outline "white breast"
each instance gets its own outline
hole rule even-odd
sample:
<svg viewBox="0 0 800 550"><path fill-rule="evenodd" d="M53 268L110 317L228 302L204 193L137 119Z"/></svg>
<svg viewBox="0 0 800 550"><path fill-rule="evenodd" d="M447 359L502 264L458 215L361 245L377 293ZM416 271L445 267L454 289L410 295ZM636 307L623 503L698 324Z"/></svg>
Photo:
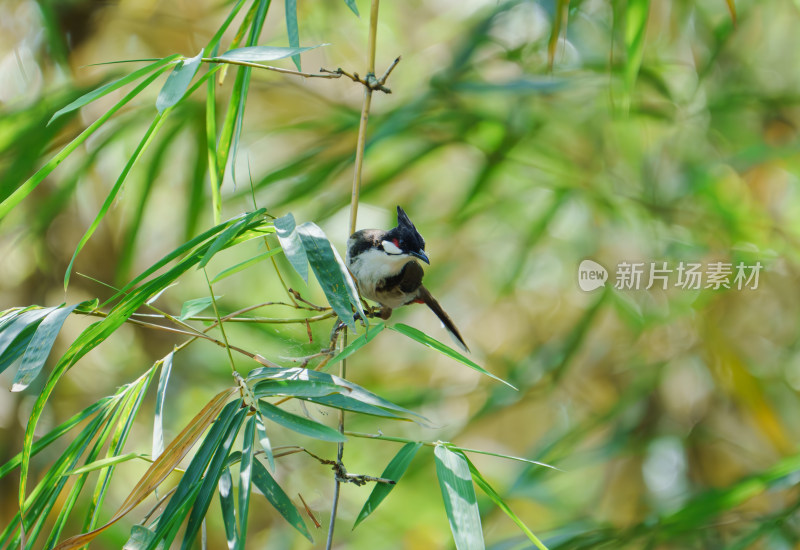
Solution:
<svg viewBox="0 0 800 550"><path fill-rule="evenodd" d="M399 273L403 267L411 258L407 255L388 255L380 250L372 249L360 254L354 258L348 258L348 267L358 283L359 289L363 297L381 303L390 307L397 307L402 304L392 304L386 303L386 296L379 297L376 292L376 286L385 279Z"/></svg>

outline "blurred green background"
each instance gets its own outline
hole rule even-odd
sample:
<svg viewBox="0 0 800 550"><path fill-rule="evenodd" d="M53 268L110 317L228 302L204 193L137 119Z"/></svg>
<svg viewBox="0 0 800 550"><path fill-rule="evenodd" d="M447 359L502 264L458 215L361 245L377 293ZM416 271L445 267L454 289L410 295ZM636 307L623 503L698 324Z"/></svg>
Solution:
<svg viewBox="0 0 800 550"><path fill-rule="evenodd" d="M376 94L369 129L358 227L391 227L396 203L402 205L425 238L432 261L425 282L455 320L479 363L521 388L517 393L388 331L348 362L348 378L433 420L435 429L349 416L349 429L459 445L545 461L563 472L477 455L472 459L521 519L551 548L799 548L800 322L800 139L800 2L787 0L737 1L707 1L412 1L381 4L377 64L379 75L398 54L403 58L388 82L392 95ZM203 95L180 105L126 183L123 193L78 259L66 297L62 277L73 251L154 115L158 84L139 97L73 154L0 224L0 308L107 298L113 293L98 281L119 286L213 222L207 181ZM0 14L0 201L123 94L109 96L47 127L50 116L72 99L133 66L91 63L197 53L222 22L228 8L212 1L3 0ZM236 163L223 184L223 220L257 206L319 223L343 254L362 89L348 80L302 79L254 70ZM340 548L448 548L452 543L429 448L425 448L382 507L354 532L349 531L369 488L344 487L336 538ZM70 371L57 388L41 422L41 433L137 376L181 340L127 325ZM300 45L331 44L303 55L303 67L365 72L368 5L362 0L358 19L340 2L299 2ZM210 397L231 383L224 350L199 344L176 356L166 408L166 439L170 440ZM757 288L683 289L673 272L667 288L635 289L613 289L619 263L763 264ZM319 325L310 344L304 325L228 326L231 341L283 364L318 350L332 327ZM299 492L320 520L327 522L332 485L329 471L304 456L281 459L279 480L291 496ZM266 263L216 285L224 313L285 296L271 266ZM0 397L0 462L17 452L41 379L25 392ZM252 548L309 548L276 514L264 505L250 514ZM378 475L399 447L394 443L351 439L344 454L348 471ZM527 540L503 513L481 499L485 538L493 548L525 548ZM202 274L193 272L158 300L162 308L177 313L183 301L208 294ZM147 466L128 462L118 468L106 505L108 518ZM578 286L578 265L590 258L610 271L606 288L585 292ZM273 3L259 44L286 46L283 3ZM396 319L446 339L432 313L418 306L395 313ZM128 448L149 452L152 408L145 407ZM0 515L6 521L17 511L14 475L2 479ZM212 274L261 251L257 243L215 257ZM55 351L62 351L90 321L73 317L66 324ZM91 547L119 548L127 537L129 525L118 525ZM336 446L277 435L277 444L299 443L331 458ZM307 290L279 256L291 285L321 303L325 298L314 284ZM221 521L211 508L210 548L224 548ZM551 71L547 64L554 21L561 23ZM219 113L225 109L233 78L218 87ZM45 452L32 463L41 472L54 455ZM0 379L7 388L14 374L7 370Z"/></svg>

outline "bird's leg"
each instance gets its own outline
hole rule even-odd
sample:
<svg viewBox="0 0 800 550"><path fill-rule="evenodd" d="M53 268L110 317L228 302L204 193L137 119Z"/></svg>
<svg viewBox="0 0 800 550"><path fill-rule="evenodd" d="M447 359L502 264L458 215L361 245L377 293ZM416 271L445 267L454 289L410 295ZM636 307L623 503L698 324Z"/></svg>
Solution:
<svg viewBox="0 0 800 550"><path fill-rule="evenodd" d="M365 304L364 311L367 317L372 318L378 317L383 320L388 320L392 313L392 308L385 306L378 307L370 306ZM358 320L360 317L357 312L354 316L354 320Z"/></svg>

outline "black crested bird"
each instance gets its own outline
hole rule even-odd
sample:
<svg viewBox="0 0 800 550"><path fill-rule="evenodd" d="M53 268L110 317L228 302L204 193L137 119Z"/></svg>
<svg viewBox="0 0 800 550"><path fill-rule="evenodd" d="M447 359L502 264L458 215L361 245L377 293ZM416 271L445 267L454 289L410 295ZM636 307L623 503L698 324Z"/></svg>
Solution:
<svg viewBox="0 0 800 550"><path fill-rule="evenodd" d="M357 282L361 296L379 303L382 307L378 314L383 319L388 319L393 309L412 303L424 303L435 313L456 343L466 351L469 350L454 323L436 300L422 284L423 270L415 258L430 263L425 251L425 241L400 206L397 207L398 226L388 231L376 229L363 229L352 234L347 243L346 264Z"/></svg>

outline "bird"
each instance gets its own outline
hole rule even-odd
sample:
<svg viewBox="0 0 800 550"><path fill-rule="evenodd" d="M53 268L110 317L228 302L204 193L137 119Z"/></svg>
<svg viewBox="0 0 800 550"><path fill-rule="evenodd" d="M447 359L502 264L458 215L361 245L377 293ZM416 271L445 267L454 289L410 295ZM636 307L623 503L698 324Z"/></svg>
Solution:
<svg viewBox="0 0 800 550"><path fill-rule="evenodd" d="M422 283L424 272L418 260L430 264L429 258L425 251L425 241L402 208L397 205L397 226L387 231L376 229L362 229L352 234L347 241L346 264L356 283L362 297L378 303L381 307L375 315L385 320L390 317L394 309L414 303L422 303L428 306L439 319L456 344L465 351L469 352L469 348L450 317Z"/></svg>

